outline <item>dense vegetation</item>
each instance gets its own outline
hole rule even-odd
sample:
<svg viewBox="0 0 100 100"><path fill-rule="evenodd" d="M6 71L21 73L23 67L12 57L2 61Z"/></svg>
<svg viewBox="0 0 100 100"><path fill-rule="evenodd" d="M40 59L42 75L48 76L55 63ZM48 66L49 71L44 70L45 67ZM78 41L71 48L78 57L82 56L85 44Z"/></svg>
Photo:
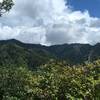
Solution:
<svg viewBox="0 0 100 100"><path fill-rule="evenodd" d="M28 44L24 44L18 41L14 40L10 40L6 41L0 41L0 100L100 100L100 60L98 60L94 61L94 60L99 58L100 54L99 52L100 48L99 44L98 44L94 46L77 44L67 45L62 45L47 47L39 45ZM90 59L88 60L85 59Z"/></svg>
<svg viewBox="0 0 100 100"><path fill-rule="evenodd" d="M45 64L36 70L35 71L31 71L26 67L13 67L15 66L7 67L0 67L0 100L100 100L100 60L96 61L92 63L87 63L83 65L71 66L68 65L64 62L58 62L51 60L51 61L46 64Z"/></svg>
<svg viewBox="0 0 100 100"><path fill-rule="evenodd" d="M68 44L60 45L48 46L50 47L34 44L25 44L20 42L16 40L9 40L5 41L0 41L0 66L8 66L12 65L17 66L27 66L33 69L36 67L46 63L51 59L54 59L59 61L63 61L63 60L71 64L72 65L81 63L81 64L85 62L86 61L91 61L91 62L95 60L100 58L100 44L95 44L97 45L92 46L88 44Z"/></svg>

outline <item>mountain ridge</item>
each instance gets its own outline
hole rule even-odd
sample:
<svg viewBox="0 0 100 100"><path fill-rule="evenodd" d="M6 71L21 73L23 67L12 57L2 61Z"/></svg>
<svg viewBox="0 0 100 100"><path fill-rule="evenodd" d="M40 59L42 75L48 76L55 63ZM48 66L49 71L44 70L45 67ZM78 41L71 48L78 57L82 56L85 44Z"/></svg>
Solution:
<svg viewBox="0 0 100 100"><path fill-rule="evenodd" d="M47 46L49 45L36 44L32 43L28 43L15 39L8 39L6 40L0 40L0 44L1 42L4 43L2 42L8 43L6 42L10 43L8 42L12 43L10 42L17 43L21 43L29 45L39 45L47 47L57 46L68 45L87 45L94 46L100 44L99 42L93 45L92 45L88 43L84 44L86 43L81 44L83 43L69 43L71 44L67 43L59 44L51 45Z"/></svg>
<svg viewBox="0 0 100 100"><path fill-rule="evenodd" d="M66 44L58 45L46 46L38 44L32 44L24 43L14 39L9 39L11 40L0 40L0 65L13 64L17 66L21 65L25 66L24 65L31 67L40 66L40 65L45 63L49 61L51 59L59 60L63 61L63 60L71 64L77 64L84 63L86 61L93 61L100 58L100 43L97 44L92 46L93 45L87 44L77 44L79 43L71 44Z"/></svg>

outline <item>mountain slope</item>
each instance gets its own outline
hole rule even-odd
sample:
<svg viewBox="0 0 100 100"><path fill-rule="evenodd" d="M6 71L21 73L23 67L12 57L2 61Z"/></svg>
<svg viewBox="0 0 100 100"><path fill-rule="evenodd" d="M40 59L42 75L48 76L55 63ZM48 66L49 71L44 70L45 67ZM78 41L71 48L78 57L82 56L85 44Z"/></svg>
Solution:
<svg viewBox="0 0 100 100"><path fill-rule="evenodd" d="M31 67L36 67L47 62L51 59L65 60L66 61L72 64L74 64L83 63L83 62L88 60L90 61L98 59L100 56L100 45L99 43L93 46L92 46L88 44L69 44L57 45L46 47L48 46L44 46L37 44L26 44L16 40L13 39L11 40L0 41L0 65L3 66L7 65L7 66L11 65L20 66L26 66L24 65Z"/></svg>
<svg viewBox="0 0 100 100"><path fill-rule="evenodd" d="M39 66L40 65L44 63L50 59L51 57L52 59L52 55L50 54L49 53L49 52L44 49L45 47L38 45L25 44L20 42L16 40L9 40L5 41L0 41L0 65L2 66L6 66L4 65L9 66L9 65L12 66L10 65L21 66L26 66L24 65L31 67Z"/></svg>

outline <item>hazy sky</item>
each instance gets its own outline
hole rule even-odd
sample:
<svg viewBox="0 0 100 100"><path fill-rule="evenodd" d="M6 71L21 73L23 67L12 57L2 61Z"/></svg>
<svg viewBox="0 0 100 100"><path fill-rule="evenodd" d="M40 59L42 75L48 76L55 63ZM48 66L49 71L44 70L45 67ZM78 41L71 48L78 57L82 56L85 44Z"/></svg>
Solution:
<svg viewBox="0 0 100 100"><path fill-rule="evenodd" d="M87 43L94 44L100 41L100 0L55 0L14 0L15 4L11 11L0 18L0 40L9 39L10 39L14 38L22 41L28 43L34 43L50 45L54 44L73 43Z"/></svg>

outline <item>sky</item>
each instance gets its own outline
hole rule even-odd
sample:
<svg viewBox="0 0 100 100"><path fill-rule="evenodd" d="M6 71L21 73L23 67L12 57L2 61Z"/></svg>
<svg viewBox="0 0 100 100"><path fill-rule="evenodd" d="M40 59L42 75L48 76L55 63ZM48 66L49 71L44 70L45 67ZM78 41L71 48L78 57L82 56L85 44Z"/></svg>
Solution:
<svg viewBox="0 0 100 100"><path fill-rule="evenodd" d="M80 11L88 10L91 16L95 17L99 17L100 19L100 0L68 0L68 4L71 5L74 11L77 10L82 10Z"/></svg>
<svg viewBox="0 0 100 100"><path fill-rule="evenodd" d="M14 4L15 4L9 13L4 14L0 19L0 40L12 39L16 39L26 43L30 43L46 45L51 45L69 43L84 43L95 44L99 42L100 42L100 12L99 14L100 8L100 0L14 0Z"/></svg>

